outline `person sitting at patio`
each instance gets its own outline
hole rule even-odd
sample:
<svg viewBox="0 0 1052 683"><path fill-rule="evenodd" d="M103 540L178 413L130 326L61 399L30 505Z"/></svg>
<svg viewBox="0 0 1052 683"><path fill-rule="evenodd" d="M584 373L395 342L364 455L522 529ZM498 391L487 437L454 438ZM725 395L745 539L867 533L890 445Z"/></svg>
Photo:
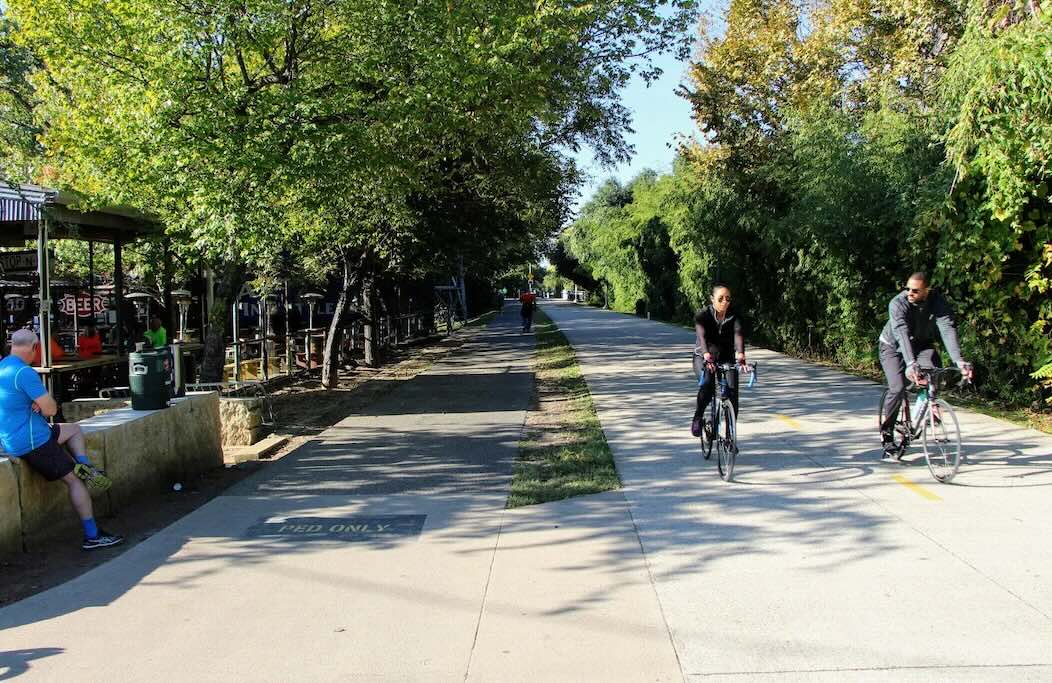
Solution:
<svg viewBox="0 0 1052 683"><path fill-rule="evenodd" d="M149 328L143 335L153 348L161 348L167 345L167 334L166 330L163 326L159 317L153 316L150 321Z"/></svg>
<svg viewBox="0 0 1052 683"><path fill-rule="evenodd" d="M53 362L61 359L65 356L65 352L53 335L50 339L51 357L52 364ZM34 355L32 356L30 364L37 367L41 366L41 351L39 343L34 348Z"/></svg>
<svg viewBox="0 0 1052 683"><path fill-rule="evenodd" d="M93 467L87 457L84 435L77 424L48 424L44 418L54 416L58 409L56 402L44 387L38 375L28 364L39 344L37 336L32 330L22 329L12 335L11 354L0 361L0 443L8 456L19 459L48 481L61 480L67 487L70 501L82 524L84 533L83 550L92 550L118 544L123 538L99 529L95 520L89 488L102 491L109 487L109 480L102 471Z"/></svg>
<svg viewBox="0 0 1052 683"><path fill-rule="evenodd" d="M102 353L102 340L94 325L88 324L84 329L84 333L78 338L77 345L78 355L82 358L90 358Z"/></svg>

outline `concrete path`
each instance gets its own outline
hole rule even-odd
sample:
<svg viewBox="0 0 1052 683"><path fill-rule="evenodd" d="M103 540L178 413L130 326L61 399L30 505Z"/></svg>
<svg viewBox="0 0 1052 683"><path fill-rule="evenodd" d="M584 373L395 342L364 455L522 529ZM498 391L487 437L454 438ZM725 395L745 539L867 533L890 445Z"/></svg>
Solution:
<svg viewBox="0 0 1052 683"><path fill-rule="evenodd" d="M546 302L543 307L574 344L622 479L685 679L837 680L1052 680L1052 437L966 411L959 412L969 460L951 486L931 480L922 459L906 465L882 464L874 431L879 385L757 349L749 356L760 365L760 382L751 390L742 389L741 452L731 485L719 480L714 461L703 461L689 430L695 386L690 363L692 331L571 304Z"/></svg>
<svg viewBox="0 0 1052 683"><path fill-rule="evenodd" d="M517 312L510 309L456 353L395 390L364 413L348 417L314 441L111 562L64 585L0 610L0 679L17 676L44 681L135 681L155 679L186 681L509 680L679 680L680 672L624 499L620 493L514 511L503 510L533 381L529 366L534 337L517 333Z"/></svg>
<svg viewBox="0 0 1052 683"><path fill-rule="evenodd" d="M503 509L531 388L532 336L518 334L515 310L509 310L452 356L241 485L116 559L63 586L0 610L0 678L52 681L406 680L443 681L908 680L1052 680L1052 548L1048 531L1052 508L1052 438L962 411L970 459L953 486L935 485L921 461L902 466L879 464L872 429L878 385L756 349L762 382L742 395L741 454L734 484L723 484L686 429L694 406L690 331L570 304L543 304L574 344L625 485L625 490L508 512Z"/></svg>

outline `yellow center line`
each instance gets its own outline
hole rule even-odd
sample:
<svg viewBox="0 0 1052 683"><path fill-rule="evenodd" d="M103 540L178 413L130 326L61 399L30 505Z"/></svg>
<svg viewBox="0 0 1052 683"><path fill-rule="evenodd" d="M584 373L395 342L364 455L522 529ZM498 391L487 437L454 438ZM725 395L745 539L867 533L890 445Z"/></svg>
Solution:
<svg viewBox="0 0 1052 683"><path fill-rule="evenodd" d="M941 497L923 486L913 482L901 475L893 475L893 479L897 482L908 488L919 495L929 500L938 501L942 501Z"/></svg>
<svg viewBox="0 0 1052 683"><path fill-rule="evenodd" d="M775 416L780 420L788 425L794 429L801 429L801 423L795 419L791 417L786 415L779 414Z"/></svg>

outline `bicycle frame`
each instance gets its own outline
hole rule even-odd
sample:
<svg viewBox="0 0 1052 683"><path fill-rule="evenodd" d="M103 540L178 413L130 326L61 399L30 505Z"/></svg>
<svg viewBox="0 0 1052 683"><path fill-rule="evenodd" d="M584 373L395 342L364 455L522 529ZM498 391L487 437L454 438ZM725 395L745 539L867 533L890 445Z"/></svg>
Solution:
<svg viewBox="0 0 1052 683"><path fill-rule="evenodd" d="M938 384L937 379L938 375L948 372L957 372L956 368L923 368L918 371L923 376L924 384L916 383L916 386L926 389L927 393L920 405L920 409L915 422L910 406L909 396L904 396L901 408L907 431L903 436L904 441L902 445L903 451L913 441L921 438L925 424L929 419L932 408L938 396Z"/></svg>
<svg viewBox="0 0 1052 683"><path fill-rule="evenodd" d="M703 363L700 371L703 375L707 365L714 370L714 379L717 383L719 391L714 390L713 397L709 406L709 423L715 428L718 423L718 412L722 407L724 401L730 401L729 388L726 378L726 373L733 369L752 374L752 379L755 380L755 365L741 365L737 363ZM696 358L703 358L697 347L694 354ZM700 383L701 375L699 375L699 387Z"/></svg>

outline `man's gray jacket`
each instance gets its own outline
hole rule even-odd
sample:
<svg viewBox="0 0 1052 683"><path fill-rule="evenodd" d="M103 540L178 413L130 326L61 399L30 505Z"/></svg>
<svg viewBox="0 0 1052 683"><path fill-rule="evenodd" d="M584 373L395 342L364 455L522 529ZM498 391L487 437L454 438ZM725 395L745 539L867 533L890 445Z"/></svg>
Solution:
<svg viewBox="0 0 1052 683"><path fill-rule="evenodd" d="M941 339L944 347L955 363L963 363L955 327L953 309L941 294L931 291L925 301L918 304L911 304L906 296L908 292L904 291L892 299L889 305L889 319L880 336L880 342L889 346L895 347L907 365L914 363L916 352L932 347L937 331Z"/></svg>

